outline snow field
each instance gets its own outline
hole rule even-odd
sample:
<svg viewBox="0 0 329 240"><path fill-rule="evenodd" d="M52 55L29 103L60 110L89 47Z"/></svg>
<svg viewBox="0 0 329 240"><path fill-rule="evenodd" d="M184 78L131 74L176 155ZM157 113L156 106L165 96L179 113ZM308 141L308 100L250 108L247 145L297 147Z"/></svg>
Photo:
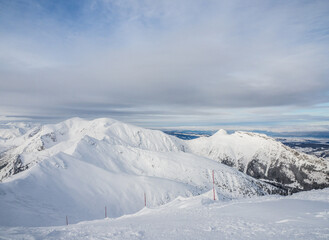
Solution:
<svg viewBox="0 0 329 240"><path fill-rule="evenodd" d="M200 196L187 198L180 197L165 205L154 208L144 208L137 213L116 218L110 218L85 222L67 226L49 227L18 227L12 228L0 227L1 239L115 239L202 239L300 239L328 239L329 233L329 189L308 192L287 197L275 196L267 196L227 201L212 201L212 191ZM308 199L312 195L312 200Z"/></svg>

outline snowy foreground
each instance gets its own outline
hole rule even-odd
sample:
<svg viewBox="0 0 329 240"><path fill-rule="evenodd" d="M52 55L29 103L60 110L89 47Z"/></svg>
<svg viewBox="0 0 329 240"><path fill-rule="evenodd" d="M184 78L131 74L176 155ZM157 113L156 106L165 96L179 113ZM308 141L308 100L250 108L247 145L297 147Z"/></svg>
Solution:
<svg viewBox="0 0 329 240"><path fill-rule="evenodd" d="M185 198L179 197L170 203L154 208L145 208L135 214L122 216L114 219L110 218L79 223L67 226L45 227L0 227L0 239L153 239L272 239L329 239L329 188L325 189L299 193L288 197L276 196L266 196L227 201L215 201L211 199L212 191L200 196Z"/></svg>

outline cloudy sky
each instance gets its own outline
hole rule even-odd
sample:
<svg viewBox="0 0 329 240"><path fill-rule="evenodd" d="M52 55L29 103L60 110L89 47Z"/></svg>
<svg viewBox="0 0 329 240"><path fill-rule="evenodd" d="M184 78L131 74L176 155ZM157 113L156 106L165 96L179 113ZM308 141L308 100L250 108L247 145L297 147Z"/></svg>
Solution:
<svg viewBox="0 0 329 240"><path fill-rule="evenodd" d="M177 127L181 126L239 128L270 128L329 129L329 1L325 0L272 0L247 1L168 0L116 0L48 0L0 0L0 121L26 120L30 121L55 122L74 116L86 118L109 117L146 127Z"/></svg>

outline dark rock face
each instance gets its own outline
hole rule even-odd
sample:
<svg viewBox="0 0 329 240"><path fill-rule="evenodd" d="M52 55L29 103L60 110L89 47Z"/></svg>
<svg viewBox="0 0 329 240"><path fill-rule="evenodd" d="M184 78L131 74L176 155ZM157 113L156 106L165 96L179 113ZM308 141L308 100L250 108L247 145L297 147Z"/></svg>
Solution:
<svg viewBox="0 0 329 240"><path fill-rule="evenodd" d="M248 163L246 173L251 176L258 179L263 179L267 177L265 175L266 171L266 166L260 162L259 161L258 159L254 159Z"/></svg>
<svg viewBox="0 0 329 240"><path fill-rule="evenodd" d="M16 174L25 170L29 168L29 166L27 165L23 165L23 163L22 163L20 155L19 154L16 158L15 162L14 163L14 169L13 167L14 171L13 174Z"/></svg>
<svg viewBox="0 0 329 240"><path fill-rule="evenodd" d="M15 153L15 149L11 149L7 151L2 153L0 157L0 182L4 179L12 175L16 174L25 170L29 168L31 164L26 164L24 165L22 161L22 156L19 154ZM37 151L41 151L40 146L39 146Z"/></svg>
<svg viewBox="0 0 329 240"><path fill-rule="evenodd" d="M315 181L313 181L312 177L312 173L316 172L313 166L306 166L299 168L296 165L290 164L287 165L281 164L280 165L273 167L269 169L267 177L265 179L274 181L281 185L282 188L290 189L295 192L306 190L319 189L324 188L329 186L329 173L325 172L324 174L327 175L326 179L323 183L319 183ZM286 186L295 182L296 182L301 186L292 187ZM295 176L292 179L291 176ZM295 179L295 181L292 180Z"/></svg>
<svg viewBox="0 0 329 240"><path fill-rule="evenodd" d="M326 177L325 176L326 181L322 183L316 182L317 181L312 181L312 173L316 172L317 168L316 170L315 166L309 165L305 165L300 168L301 169L296 169L295 165L294 167L293 165L292 169L294 172L296 177L299 181L303 183L304 189L305 190L317 189L321 189L329 186L329 170L325 171Z"/></svg>
<svg viewBox="0 0 329 240"><path fill-rule="evenodd" d="M302 158L301 163L292 161L284 157L274 160L268 168L268 172L266 174L266 166L260 162L263 162L258 159L254 159L248 163L246 171L247 174L258 179L263 179L266 181L272 182L276 186L278 186L284 189L289 189L293 192L303 191L304 190L319 189L329 187L329 178L328 163L319 159L314 162L307 162L304 156L299 154L294 154L294 156ZM321 181L318 181L315 177L315 175L321 175Z"/></svg>
<svg viewBox="0 0 329 240"><path fill-rule="evenodd" d="M235 163L233 159L226 157L228 158L221 159L221 162L226 165L232 167L236 164Z"/></svg>
<svg viewBox="0 0 329 240"><path fill-rule="evenodd" d="M286 168L281 165L283 164L280 164L280 166L270 168L266 177L266 179L271 180L272 180L283 185L294 183L293 182L291 178L287 176L286 171L284 171L282 170Z"/></svg>
<svg viewBox="0 0 329 240"><path fill-rule="evenodd" d="M0 178L0 182L5 178L11 175L13 175L17 173L26 169L27 168L22 166L22 162L19 155L2 154L1 158L0 159L0 168L1 172Z"/></svg>

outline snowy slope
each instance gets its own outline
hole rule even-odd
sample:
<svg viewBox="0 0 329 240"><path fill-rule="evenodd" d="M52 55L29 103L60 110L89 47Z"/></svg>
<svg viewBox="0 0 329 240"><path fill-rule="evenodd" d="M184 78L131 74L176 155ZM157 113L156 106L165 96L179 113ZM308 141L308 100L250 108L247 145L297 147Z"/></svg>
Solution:
<svg viewBox="0 0 329 240"><path fill-rule="evenodd" d="M140 128L122 123L112 119L97 119L92 121L88 121L78 118L73 118L57 124L51 125L45 125L41 127L33 128L28 131L22 136L16 139L10 140L11 144L18 146L4 152L0 156L0 180L26 169L38 162L53 156L60 152L71 154L74 152L77 145L86 135L99 140L103 139L115 145L119 145L135 147L157 151L172 151L176 152L180 150L184 150L184 146L181 144L179 139L167 135L159 131L149 130Z"/></svg>
<svg viewBox="0 0 329 240"><path fill-rule="evenodd" d="M28 136L27 132L32 132L40 127L39 124L25 123L21 123L17 122L19 123L12 123L0 124L0 154L5 151L9 149L17 146L21 144L27 139L24 138ZM0 167L1 169L1 164Z"/></svg>
<svg viewBox="0 0 329 240"><path fill-rule="evenodd" d="M207 157L235 168L247 174L256 178L265 180L272 183L285 188L291 188L295 191L329 187L329 162L317 157L298 152L267 136L262 134L243 132L236 132L233 134L227 134L225 130L220 130L211 137L203 137L185 142L194 154Z"/></svg>
<svg viewBox="0 0 329 240"><path fill-rule="evenodd" d="M153 207L169 202L179 196L188 196L199 195L212 189L211 169L215 171L217 198L222 199L231 199L273 193L282 193L279 189L250 177L236 170L209 159L185 152L186 148L183 141L158 131L144 129L129 125L110 119L98 119L91 121L74 118L58 124L42 126L38 131L33 130L33 135L29 131L21 137L26 139L24 143L6 152L4 159L9 162L13 160L11 169L9 164L1 170L4 178L0 186L0 217L0 225L11 226L46 226L62 224L63 217L68 215L72 223L86 220L99 219L104 215L104 207L107 206L110 216L115 217L136 212L144 206L144 192L147 198L147 205Z"/></svg>
<svg viewBox="0 0 329 240"><path fill-rule="evenodd" d="M10 140L16 139L22 136L27 133L31 129L39 126L39 124L26 123L20 122L16 122L18 123L10 123L2 124L0 122L0 130L1 128L0 135L0 143L4 145L5 141L9 141L10 143Z"/></svg>
<svg viewBox="0 0 329 240"><path fill-rule="evenodd" d="M261 239L285 239L289 240L296 239L300 240L307 239L328 239L329 233L329 189L298 193L288 197L268 196L230 201L214 201L210 199L211 193L191 198L184 198L180 197L168 204L153 209L145 208L133 215L127 215L116 219L110 218L65 226L65 221L63 217L62 226L37 228L18 227L12 228L0 227L0 235L5 239L111 239L143 239L147 240L162 239L180 240L185 239L195 239L199 240L206 239L230 239L243 240L250 239L254 240Z"/></svg>

